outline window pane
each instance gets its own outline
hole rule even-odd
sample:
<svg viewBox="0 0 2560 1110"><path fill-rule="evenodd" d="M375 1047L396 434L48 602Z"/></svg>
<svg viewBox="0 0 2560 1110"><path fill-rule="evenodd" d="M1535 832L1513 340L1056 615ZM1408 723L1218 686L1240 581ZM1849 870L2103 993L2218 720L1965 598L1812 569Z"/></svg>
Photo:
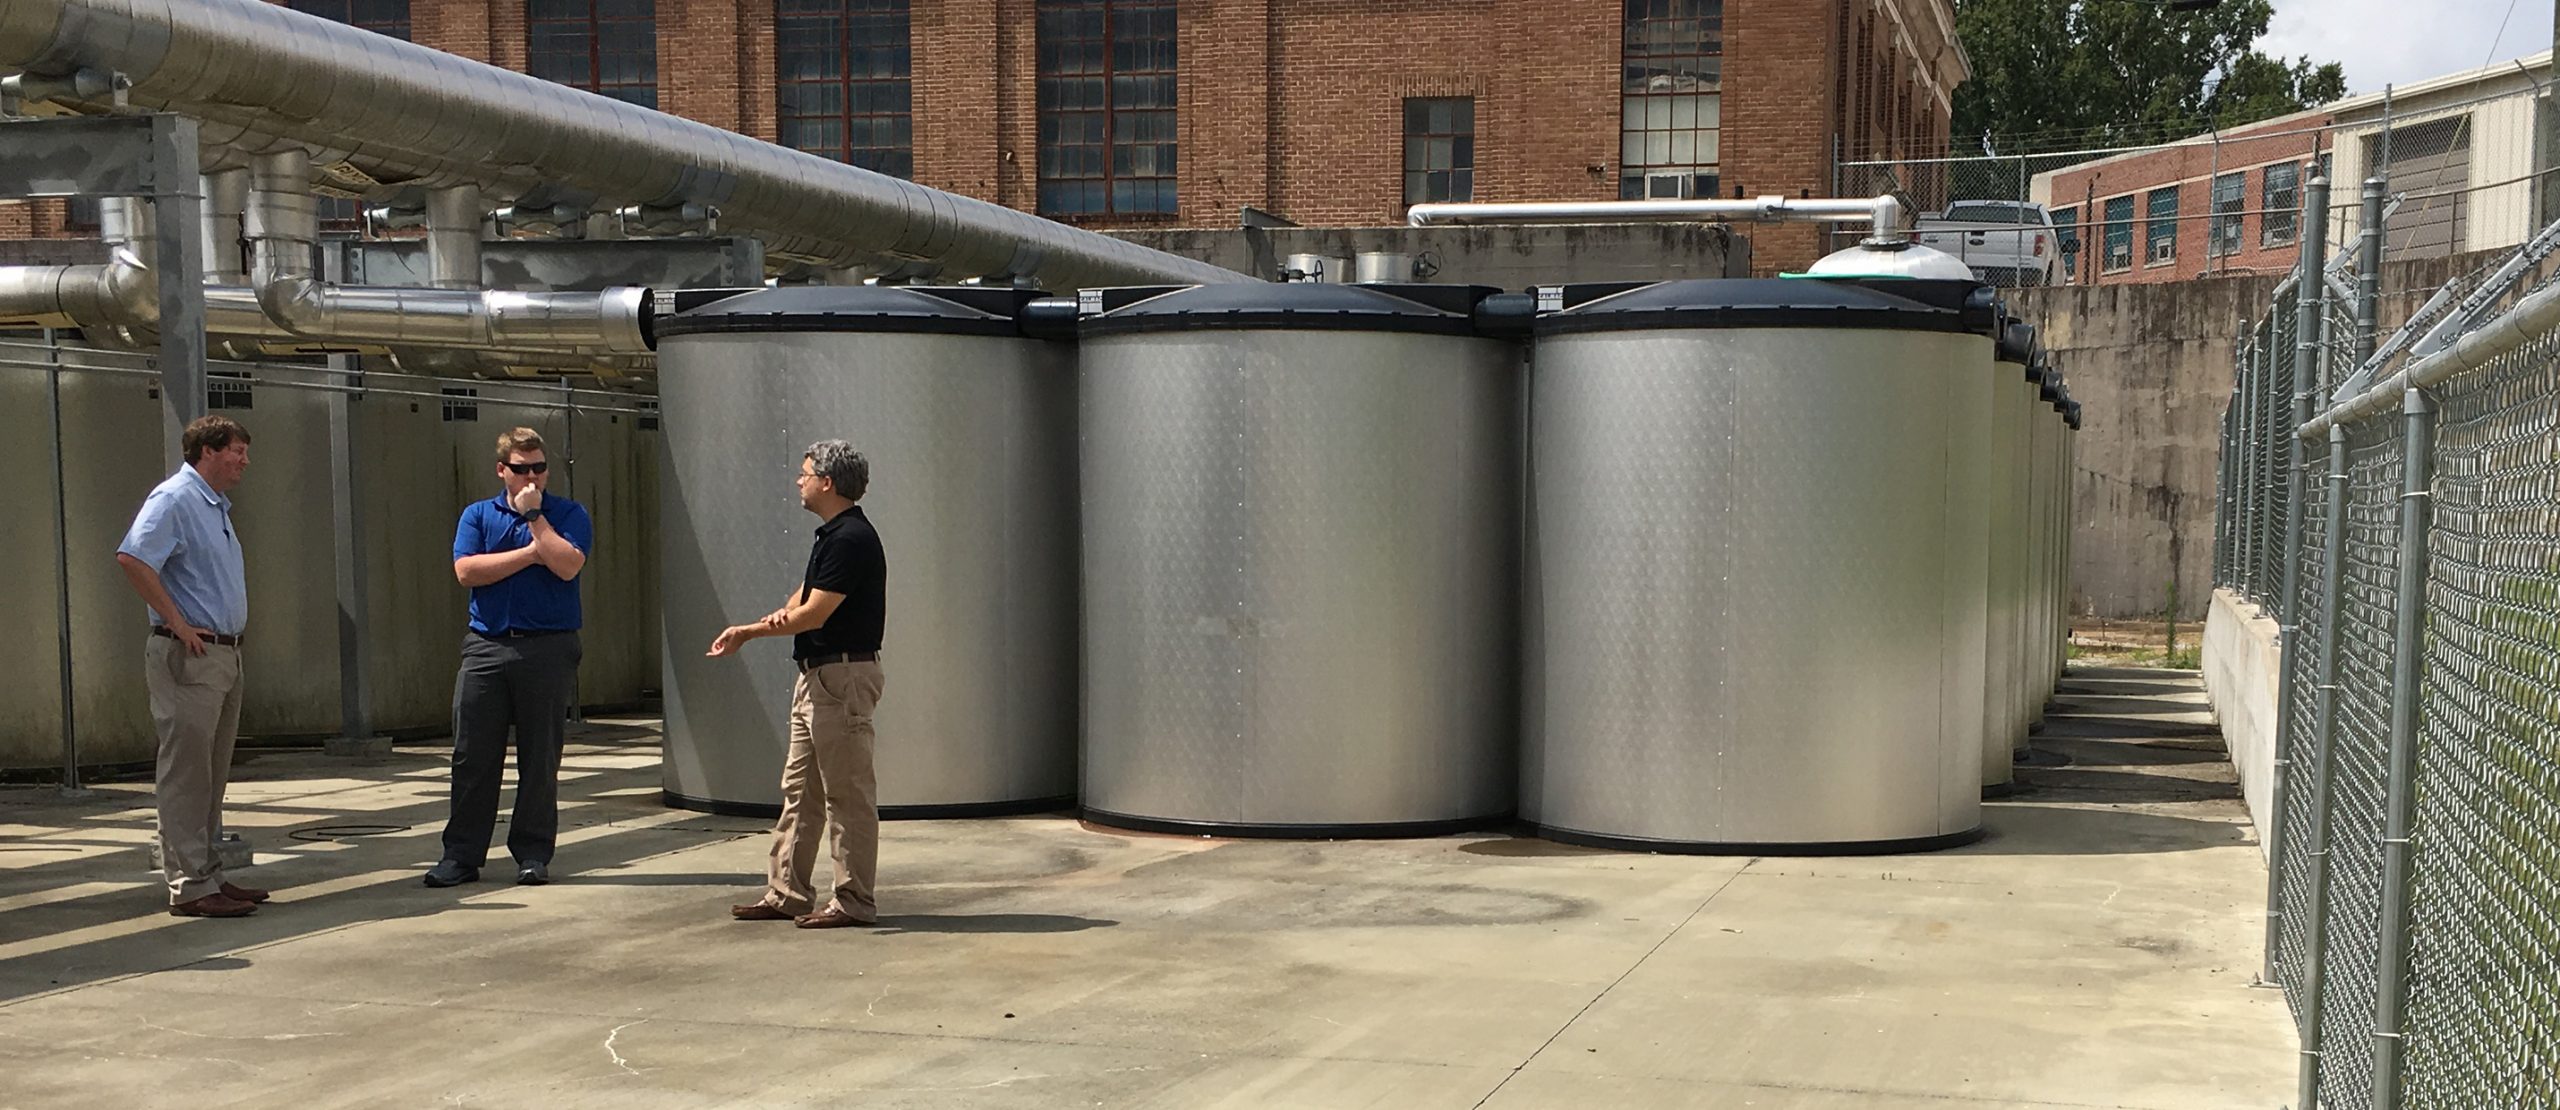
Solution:
<svg viewBox="0 0 2560 1110"><path fill-rule="evenodd" d="M826 117L825 125L800 128L787 144L880 172L907 177L912 171L912 100L909 7L906 0L779 0L780 10L797 16L776 21L777 101L782 113ZM1054 97L1045 83L1039 91L1043 104Z"/></svg>
<svg viewBox="0 0 2560 1110"><path fill-rule="evenodd" d="M1176 58L1177 31L1174 0L1037 0L1035 8L1039 155L1037 161L1039 210L1050 215L1173 212L1178 128Z"/></svg>

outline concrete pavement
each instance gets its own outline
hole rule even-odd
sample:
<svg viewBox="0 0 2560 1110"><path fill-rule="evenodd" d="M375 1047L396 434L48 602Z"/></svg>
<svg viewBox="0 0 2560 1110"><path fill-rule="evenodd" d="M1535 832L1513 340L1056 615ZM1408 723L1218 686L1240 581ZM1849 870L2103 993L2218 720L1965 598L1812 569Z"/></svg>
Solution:
<svg viewBox="0 0 2560 1110"><path fill-rule="evenodd" d="M2280 995L2251 986L2265 874L2191 674L2138 671L2075 674L2019 796L1988 807L1989 838L1949 853L1871 858L1696 858L1613 853L1490 834L1395 842L1264 843L1112 833L1058 817L887 825L880 929L820 931L727 920L726 905L753 897L763 868L765 823L660 807L654 721L595 722L572 738L554 886L420 887L445 809L442 752L406 747L382 764L353 764L306 752L256 752L240 767L230 812L260 861L240 878L277 888L279 902L240 922L169 919L147 866L149 784L114 784L82 803L30 786L0 792L0 1107L172 1105L415 1106L1373 1107L2133 1108L2265 1110L2288 1096L2294 1045Z"/></svg>

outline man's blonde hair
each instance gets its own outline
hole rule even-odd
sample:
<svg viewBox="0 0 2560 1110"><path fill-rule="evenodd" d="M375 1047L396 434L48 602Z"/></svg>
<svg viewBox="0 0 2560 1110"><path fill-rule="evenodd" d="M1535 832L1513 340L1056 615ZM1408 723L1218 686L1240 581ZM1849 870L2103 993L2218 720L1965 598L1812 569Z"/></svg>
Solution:
<svg viewBox="0 0 2560 1110"><path fill-rule="evenodd" d="M547 452L544 441L539 433L528 427L517 427L502 433L496 438L496 461L506 463L512 453Z"/></svg>

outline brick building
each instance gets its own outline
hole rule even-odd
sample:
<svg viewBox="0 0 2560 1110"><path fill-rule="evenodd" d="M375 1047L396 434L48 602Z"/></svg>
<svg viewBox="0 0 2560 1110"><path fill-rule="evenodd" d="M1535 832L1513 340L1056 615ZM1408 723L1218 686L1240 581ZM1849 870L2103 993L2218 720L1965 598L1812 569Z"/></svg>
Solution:
<svg viewBox="0 0 2560 1110"><path fill-rule="evenodd" d="M1408 204L1428 200L1524 201L1722 195L1829 195L1839 150L1889 155L1945 147L1952 90L1969 75L1948 0L662 0L282 0L293 7L953 191L1095 228L1234 226L1247 206L1305 225L1399 224ZM1819 248L1813 229L1789 227L1756 234L1763 269L1799 266ZM63 233L64 211L0 211L0 236Z"/></svg>
<svg viewBox="0 0 2560 1110"><path fill-rule="evenodd" d="M2331 250L2339 249L2360 231L2357 198L2363 177L2379 171L2402 202L2386 225L2385 249L2390 258L2422 258L2516 246L2560 211L2536 171L2548 140L2537 136L2539 80L2551 67L2548 52L2398 87L2390 95L2366 94L2239 128L2053 169L2035 176L2030 190L2078 240L2071 281L2093 285L2161 282L2232 273L2278 273L2296 264L2304 168L2315 157L2327 168L2332 185Z"/></svg>

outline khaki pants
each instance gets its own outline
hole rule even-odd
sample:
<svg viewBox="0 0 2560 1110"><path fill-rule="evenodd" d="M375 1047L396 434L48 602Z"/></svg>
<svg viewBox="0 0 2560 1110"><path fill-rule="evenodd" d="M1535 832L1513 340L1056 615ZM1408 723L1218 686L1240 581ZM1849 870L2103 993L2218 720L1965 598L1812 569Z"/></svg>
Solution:
<svg viewBox="0 0 2560 1110"><path fill-rule="evenodd" d="M872 714L884 687L884 673L878 661L832 663L801 673L795 684L788 751L782 777L783 801L770 856L766 904L793 914L809 913L814 901L812 872L822 830L831 840L835 884L830 908L863 920L877 919L875 884L878 838Z"/></svg>
<svg viewBox="0 0 2560 1110"><path fill-rule="evenodd" d="M242 663L239 648L208 644L203 656L191 656L179 641L154 634L147 640L145 672L152 716L158 739L155 782L160 846L172 906L218 893L224 878L216 851L222 832L221 807L228 780L242 698Z"/></svg>

